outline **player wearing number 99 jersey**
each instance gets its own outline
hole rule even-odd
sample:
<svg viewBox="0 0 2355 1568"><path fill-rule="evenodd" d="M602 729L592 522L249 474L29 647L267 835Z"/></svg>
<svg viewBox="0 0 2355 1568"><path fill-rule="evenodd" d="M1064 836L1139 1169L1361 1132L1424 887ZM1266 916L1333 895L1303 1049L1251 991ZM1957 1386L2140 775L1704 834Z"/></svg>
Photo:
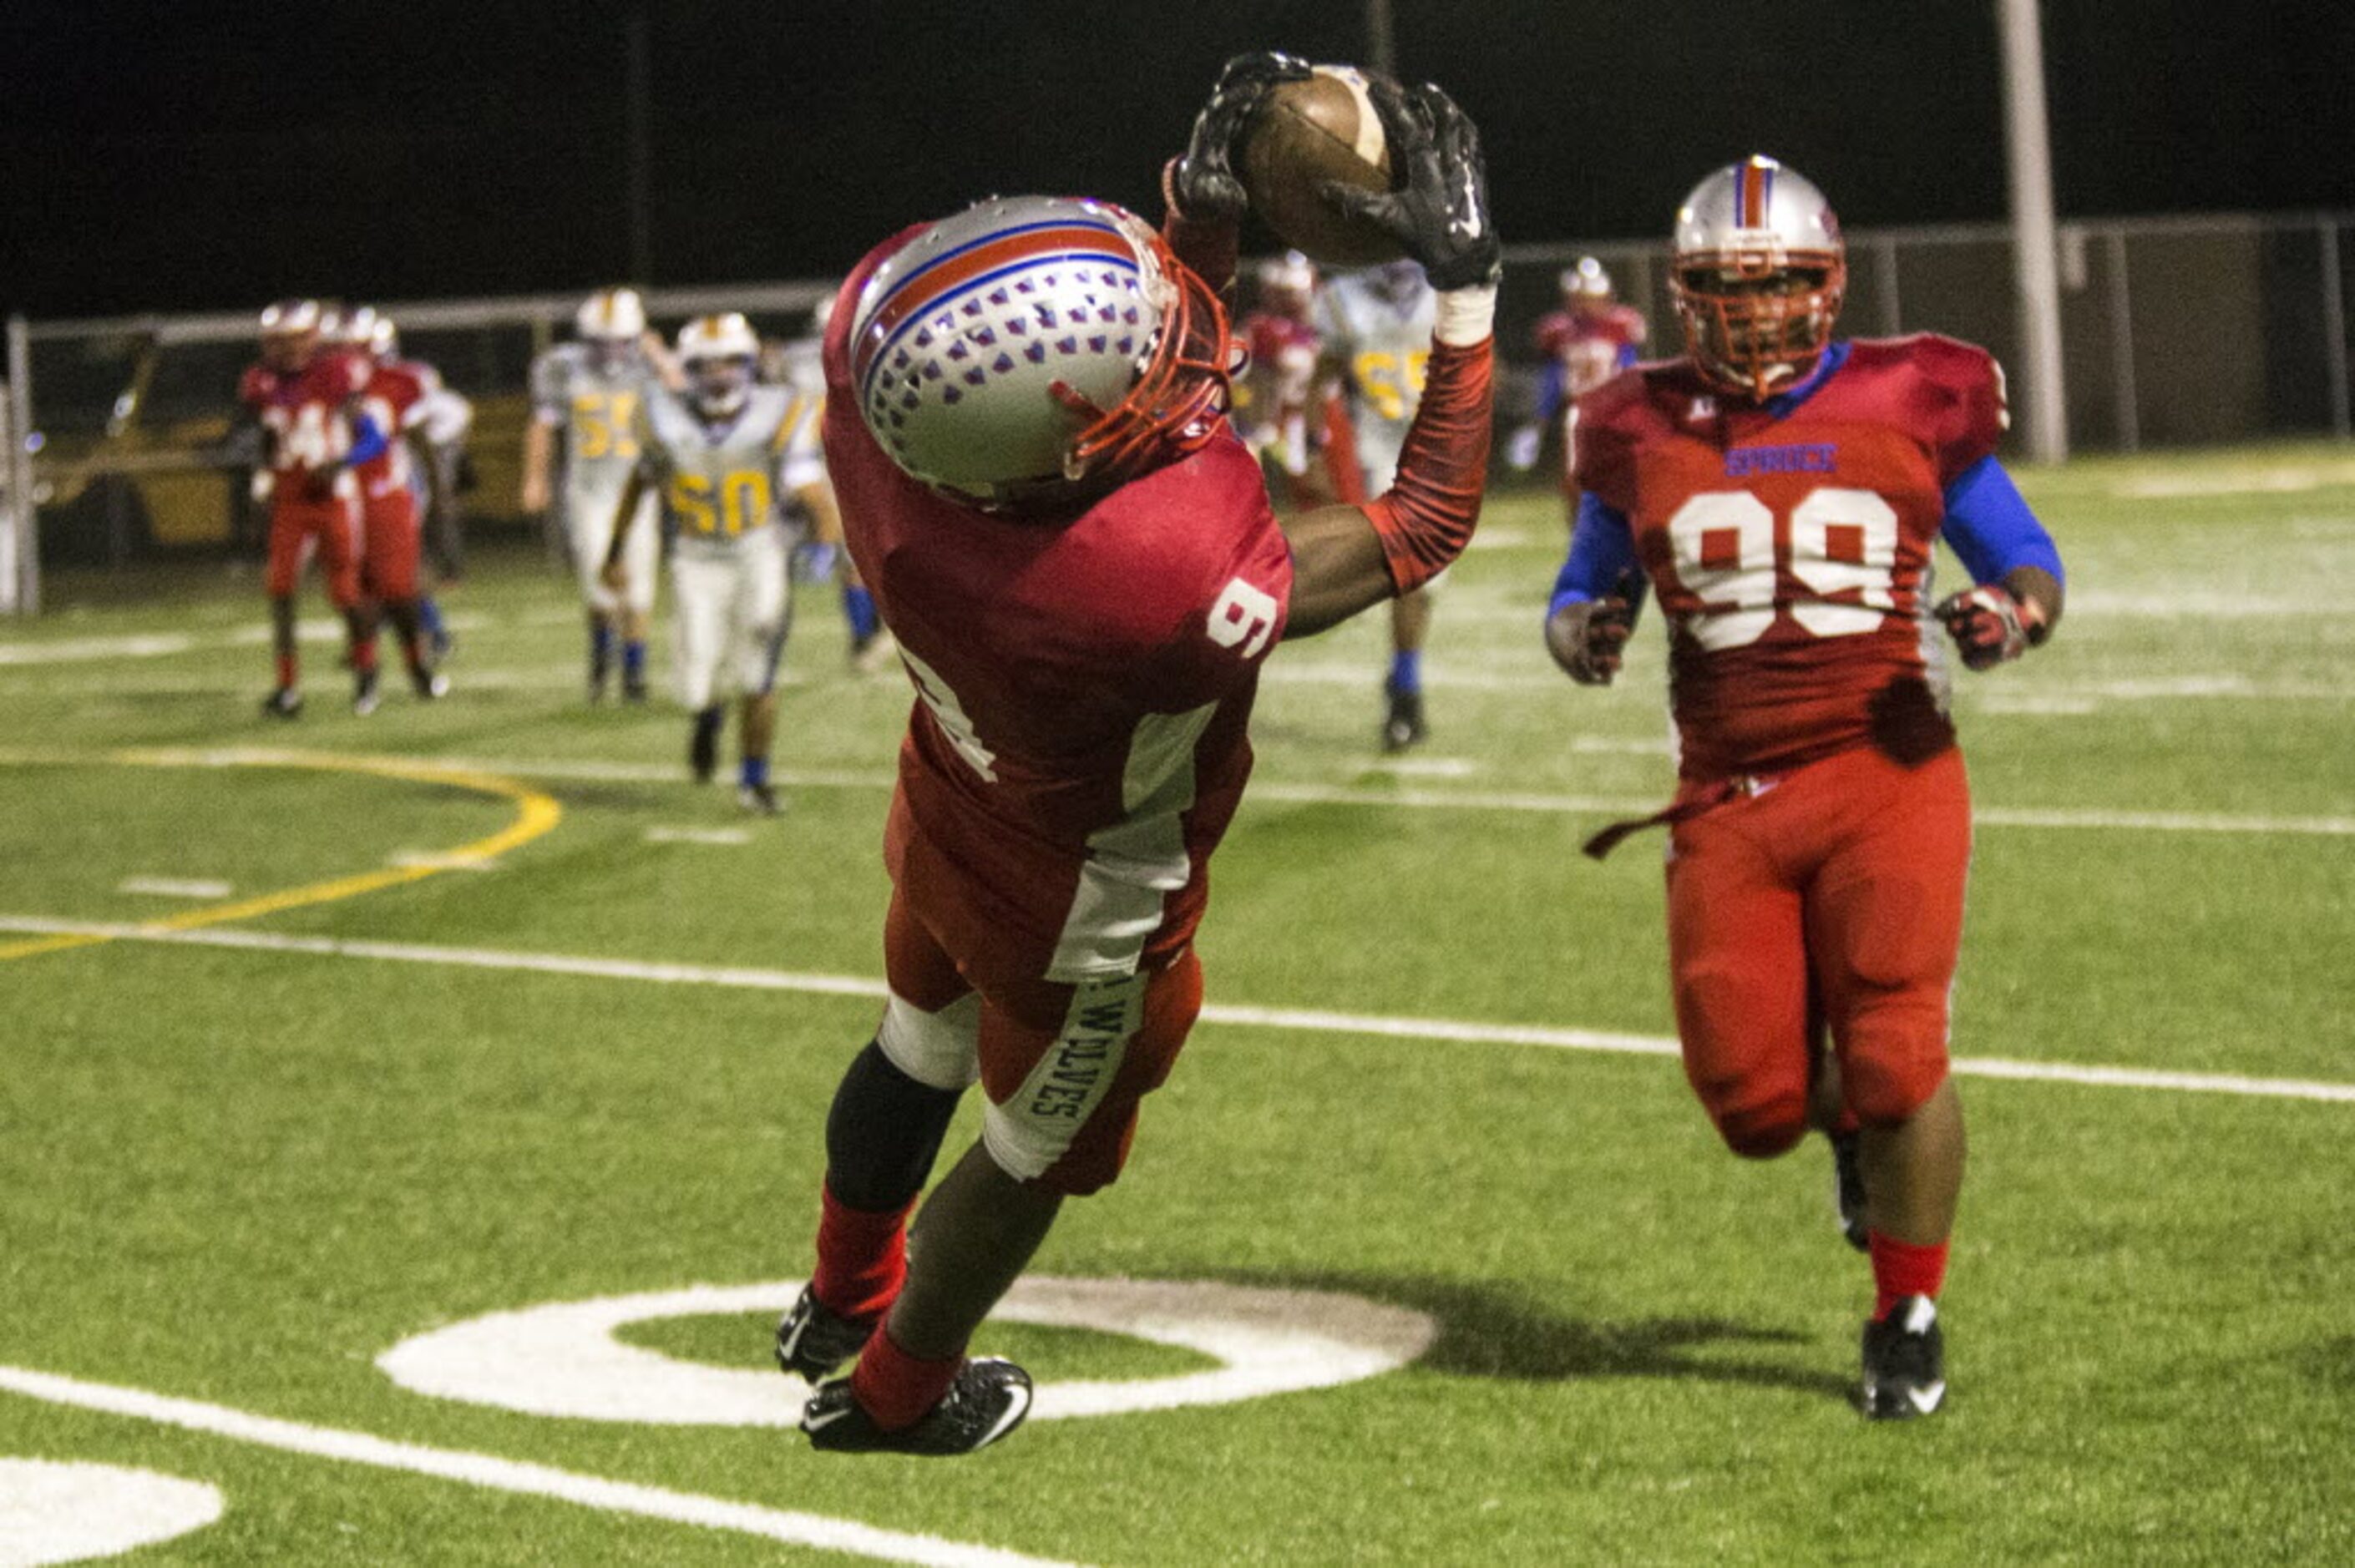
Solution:
<svg viewBox="0 0 2355 1568"><path fill-rule="evenodd" d="M1669 627L1669 674L1680 761L1678 800L1649 822L1616 824L1588 846L1598 856L1636 827L1669 824L1668 916L1675 1001L1688 1077L1733 1150L1755 1158L1783 1153L1814 1123L1835 1136L1852 1235L1870 1251L1878 1298L1864 1337L1865 1405L1875 1417L1927 1414L1944 1394L1935 1311L1962 1168L1962 1115L1947 1074L1947 992L1956 968L1970 842L1968 792L1946 709L1940 620L1975 669L2012 657L2050 630L2061 609L2060 557L1993 455L2006 421L2001 372L1984 350L1938 336L1833 342L1845 263L1836 220L1815 186L1771 160L1755 157L1704 179L1678 215L1672 281L1689 345L1684 358L1630 369L1578 402L1574 429L1581 513L1546 626L1550 649L1574 679L1608 682L1646 581ZM1933 550L1943 536L1981 586L1931 609Z"/></svg>
<svg viewBox="0 0 2355 1568"><path fill-rule="evenodd" d="M1231 66L1168 180L1168 233L1102 202L1046 196L991 201L889 240L853 271L826 337L825 445L848 546L917 689L885 840L895 890L883 933L889 1000L875 1040L851 1062L830 1110L815 1274L778 1335L785 1367L813 1379L857 1353L853 1376L817 1390L802 1420L815 1446L961 1453L1003 1436L1027 1409L1028 1377L1003 1362L963 1363L965 1340L1040 1241L1064 1196L1097 1191L1121 1171L1142 1099L1171 1069L1202 1001L1192 939L1206 906L1208 862L1237 806L1252 765L1247 729L1261 663L1277 641L1319 630L1426 581L1464 546L1477 513L1487 450L1496 245L1471 127L1434 88L1383 114L1396 148L1426 150L1388 219L1441 290L1428 386L1391 489L1373 502L1311 510L1279 528L1255 458L1225 421L1229 378L1241 358L1217 293L1231 273L1244 196L1228 170L1229 144L1287 62L1255 55ZM986 1097L979 1139L932 1192L906 1248L906 1223L962 1091L978 1080Z"/></svg>

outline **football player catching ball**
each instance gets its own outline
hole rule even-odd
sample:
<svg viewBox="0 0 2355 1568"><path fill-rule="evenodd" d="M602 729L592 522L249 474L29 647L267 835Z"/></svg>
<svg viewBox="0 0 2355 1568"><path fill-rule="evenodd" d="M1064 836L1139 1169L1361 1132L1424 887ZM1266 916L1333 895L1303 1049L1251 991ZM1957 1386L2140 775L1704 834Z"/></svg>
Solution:
<svg viewBox="0 0 2355 1568"><path fill-rule="evenodd" d="M1972 834L1967 783L1946 709L1941 622L1969 669L1987 669L2044 641L2062 610L2062 567L2056 549L1993 454L2007 420L2002 373L1984 350L1937 335L1848 342L1832 336L1845 283L1844 241L1817 187L1769 158L1754 157L1712 173L1688 196L1674 224L1672 288L1688 349L1683 358L1631 368L1579 400L1574 421L1580 515L1544 629L1550 653L1577 682L1606 684L1617 671L1641 587L1647 582L1669 627L1670 686L1681 761L1675 803L1651 820L1609 828L1587 846L1597 856L1640 826L1668 825L1667 905L1675 1007L1688 1078L1728 1146L1748 1158L1780 1155L1815 1125L1832 1134L1878 1293L1862 1337L1863 1405L1877 1419L1934 1412L1945 1391L1938 1305L1965 1159L1964 1118L1948 1072L1948 993L1957 962ZM1977 585L1932 608L1932 552L1943 537Z"/></svg>
<svg viewBox="0 0 2355 1568"><path fill-rule="evenodd" d="M1066 1197L1103 1188L1121 1171L1143 1097L1170 1072L1201 1003L1203 976L1192 942L1208 898L1207 869L1252 768L1247 727L1262 662L1281 640L1311 634L1422 584L1462 550L1476 522L1489 444L1492 318L1499 260L1475 129L1438 89L1389 90L1378 102L1408 176L1402 189L1350 199L1419 262L1440 295L1424 397L1391 489L1372 502L1311 510L1279 526L1256 459L1227 423L1228 382L1241 357L1223 305L1247 199L1232 172L1233 144L1273 83L1306 75L1301 62L1263 53L1231 60L1166 179L1164 231L1108 203L1058 197L997 198L886 240L855 269L826 336L825 448L850 550L916 688L884 845L895 888L882 934L890 996L876 1036L851 1062L830 1109L814 1279L778 1329L779 1361L816 1385L801 1424L818 1449L959 1455L1003 1437L1029 1409L1029 1378L1011 1362L965 1358L967 1340L1031 1257ZM980 1133L908 1224L961 1094L977 1080L986 1099Z"/></svg>

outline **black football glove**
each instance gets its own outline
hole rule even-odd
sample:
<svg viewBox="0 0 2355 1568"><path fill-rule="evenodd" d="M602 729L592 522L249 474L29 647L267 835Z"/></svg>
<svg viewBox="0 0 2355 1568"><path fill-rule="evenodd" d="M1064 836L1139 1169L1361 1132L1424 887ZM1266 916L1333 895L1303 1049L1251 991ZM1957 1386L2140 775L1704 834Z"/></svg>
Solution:
<svg viewBox="0 0 2355 1568"><path fill-rule="evenodd" d="M1489 214L1485 164L1476 128L1443 90L1431 83L1406 90L1375 78L1367 84L1389 143L1395 189L1372 193L1327 180L1319 186L1321 196L1343 209L1367 220L1394 238L1408 256L1421 264L1432 287L1443 291L1497 283L1501 275L1501 247Z"/></svg>
<svg viewBox="0 0 2355 1568"><path fill-rule="evenodd" d="M1307 61L1273 50L1236 55L1227 61L1208 101L1195 118L1187 150L1175 167L1171 186L1179 210L1189 221L1239 222L1248 207L1247 196L1231 165L1246 131L1273 85L1307 79L1313 72Z"/></svg>
<svg viewBox="0 0 2355 1568"><path fill-rule="evenodd" d="M2042 624L2042 616L2032 603L2017 598L2000 584L1989 583L1950 596L1936 607L1935 613L1955 642L1964 665L1977 672L2019 658L2030 644L2032 629Z"/></svg>

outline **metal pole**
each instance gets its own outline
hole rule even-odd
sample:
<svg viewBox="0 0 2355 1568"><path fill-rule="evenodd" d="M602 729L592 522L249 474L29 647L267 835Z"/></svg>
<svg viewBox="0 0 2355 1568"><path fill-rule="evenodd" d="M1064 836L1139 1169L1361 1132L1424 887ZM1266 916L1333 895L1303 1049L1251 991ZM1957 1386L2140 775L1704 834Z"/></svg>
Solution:
<svg viewBox="0 0 2355 1568"><path fill-rule="evenodd" d="M39 612L39 563L34 466L29 444L33 430L29 329L23 316L10 316L6 328L7 415L0 420L0 429L5 429L7 449L0 458L5 463L6 514L0 516L0 612L29 616Z"/></svg>
<svg viewBox="0 0 2355 1568"><path fill-rule="evenodd" d="M2039 0L1997 0L2004 64L2009 174L2017 288L2021 309L2026 355L2025 408L2030 455L2039 461L2056 462L2067 458L2066 408L2060 323L2056 237Z"/></svg>
<svg viewBox="0 0 2355 1568"><path fill-rule="evenodd" d="M2341 265L2337 219L2327 217L2319 224L2327 374L2333 432L2343 440L2350 435L2349 352L2344 281Z"/></svg>
<svg viewBox="0 0 2355 1568"><path fill-rule="evenodd" d="M1395 77L1397 72L1390 0L1366 0L1365 10L1367 46L1366 64L1370 69L1381 75Z"/></svg>
<svg viewBox="0 0 2355 1568"><path fill-rule="evenodd" d="M1884 238L1875 244L1873 250L1881 281L1882 296L1882 331L1884 335L1899 336L1902 331L1898 247L1894 239Z"/></svg>
<svg viewBox="0 0 2355 1568"><path fill-rule="evenodd" d="M631 281L642 286L654 282L650 201L650 76L648 16L643 6L634 7L625 20L625 117L628 235Z"/></svg>

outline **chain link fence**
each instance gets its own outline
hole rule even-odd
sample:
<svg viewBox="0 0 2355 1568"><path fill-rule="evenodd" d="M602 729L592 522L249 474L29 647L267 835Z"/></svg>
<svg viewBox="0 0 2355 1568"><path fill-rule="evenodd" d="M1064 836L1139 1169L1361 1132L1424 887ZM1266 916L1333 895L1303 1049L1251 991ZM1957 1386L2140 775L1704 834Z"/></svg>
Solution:
<svg viewBox="0 0 2355 1568"><path fill-rule="evenodd" d="M2348 304L2355 212L2132 219L2063 224L2061 235L2066 418L2073 450L2118 451L2350 432ZM247 498L246 477L257 453L233 435L237 376L253 355L254 316L241 313L8 324L7 393L0 402L0 612L37 610L40 564L122 566L164 551L260 555L265 524ZM467 516L478 536L526 532L517 497L530 360L568 328L576 296L415 302L383 307L400 327L404 354L431 363L476 406ZM2025 337L2007 228L1989 225L1851 231L1845 331L1859 337L1936 330L1986 345L2016 370ZM1500 428L1526 418L1536 400L1535 321L1558 305L1557 275L1582 255L1596 255L1613 272L1620 295L1651 321L1651 353L1675 353L1678 339L1657 241L1510 249L1498 317ZM744 310L765 336L801 337L831 281L646 291L649 313L664 327L709 310Z"/></svg>

